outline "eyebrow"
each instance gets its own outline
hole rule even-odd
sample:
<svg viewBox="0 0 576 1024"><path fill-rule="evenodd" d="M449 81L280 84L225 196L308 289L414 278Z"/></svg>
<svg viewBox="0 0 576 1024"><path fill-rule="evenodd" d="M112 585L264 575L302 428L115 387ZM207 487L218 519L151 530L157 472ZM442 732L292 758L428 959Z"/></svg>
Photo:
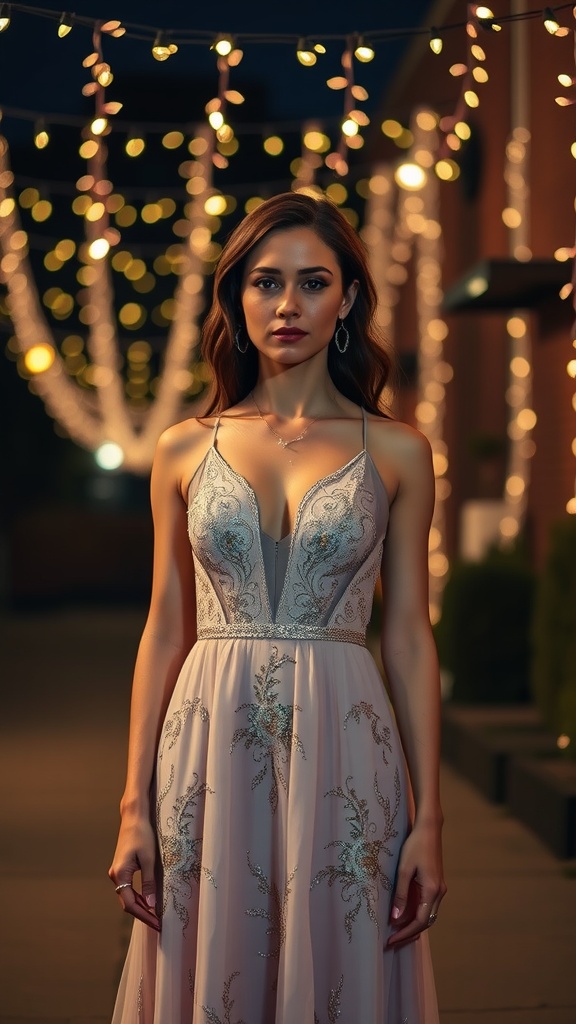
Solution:
<svg viewBox="0 0 576 1024"><path fill-rule="evenodd" d="M324 272L333 276L333 273L327 268L323 266L316 266L314 267L304 268L298 271L299 276L311 273ZM282 271L277 268L259 266L253 269L250 273L266 273L270 274L281 275Z"/></svg>

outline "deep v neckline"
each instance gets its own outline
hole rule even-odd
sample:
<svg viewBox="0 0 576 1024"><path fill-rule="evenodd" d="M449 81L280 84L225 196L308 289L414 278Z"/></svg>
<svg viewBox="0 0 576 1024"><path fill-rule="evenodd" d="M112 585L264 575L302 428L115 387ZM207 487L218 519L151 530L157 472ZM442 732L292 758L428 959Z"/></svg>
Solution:
<svg viewBox="0 0 576 1024"><path fill-rule="evenodd" d="M256 512L258 531L259 535L267 537L273 544L280 544L289 539L292 541L297 532L303 508L307 500L316 487L322 486L349 468L364 455L372 462L370 455L365 448L361 450L346 463L331 473L327 474L316 481L307 489L298 503L292 531L277 539L263 530L261 524L261 507L257 494L247 478L233 468L222 455L213 442L203 460L203 464L210 452L214 453L226 468L242 485L252 498Z"/></svg>

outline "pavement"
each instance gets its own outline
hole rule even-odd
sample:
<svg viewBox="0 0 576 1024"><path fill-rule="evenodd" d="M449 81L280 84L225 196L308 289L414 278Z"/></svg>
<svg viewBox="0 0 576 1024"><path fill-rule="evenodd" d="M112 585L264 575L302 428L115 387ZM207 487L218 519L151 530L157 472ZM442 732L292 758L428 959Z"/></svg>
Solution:
<svg viewBox="0 0 576 1024"><path fill-rule="evenodd" d="M0 668L3 682L0 715L0 794L2 813L0 856L0 1024L108 1024L131 925L119 909L106 873L114 846L125 761L126 728L131 671L144 610L83 608L5 617L0 624ZM442 1024L576 1024L576 862L560 862L502 808L490 804L445 766L442 771L446 873L449 890L431 937Z"/></svg>

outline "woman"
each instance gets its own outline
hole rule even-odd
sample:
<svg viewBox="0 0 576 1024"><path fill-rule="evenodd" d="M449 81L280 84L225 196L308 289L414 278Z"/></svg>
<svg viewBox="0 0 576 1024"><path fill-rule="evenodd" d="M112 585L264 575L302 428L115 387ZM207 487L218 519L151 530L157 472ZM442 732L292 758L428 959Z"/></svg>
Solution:
<svg viewBox="0 0 576 1024"><path fill-rule="evenodd" d="M438 783L439 707L438 671L427 611L427 542L434 492L429 445L417 431L383 416L378 404L390 365L374 334L375 293L359 239L335 207L326 200L289 192L266 201L236 228L222 254L215 281L215 299L204 328L204 357L214 371L215 387L207 418L176 424L161 437L153 469L151 490L155 530L154 578L150 612L138 652L132 700L128 770L117 850L109 873L124 909L137 919L115 1009L114 1024L332 1024L431 1024L438 1020L426 938L443 896ZM384 586L382 653L396 718L364 639L378 572ZM132 887L134 873L141 870L141 894ZM409 778L415 804L409 821Z"/></svg>

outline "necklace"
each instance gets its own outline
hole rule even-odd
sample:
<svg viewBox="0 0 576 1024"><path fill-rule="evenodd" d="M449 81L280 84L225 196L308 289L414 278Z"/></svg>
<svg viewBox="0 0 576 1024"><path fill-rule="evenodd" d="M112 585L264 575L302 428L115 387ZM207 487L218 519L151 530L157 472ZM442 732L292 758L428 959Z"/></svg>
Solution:
<svg viewBox="0 0 576 1024"><path fill-rule="evenodd" d="M291 439L287 440L281 437L265 418L254 396L253 392L249 392L255 406L259 417L272 434L276 437L278 446L279 446L285 449L298 441L302 440L313 424L317 421L318 417L314 418L299 435Z"/></svg>

